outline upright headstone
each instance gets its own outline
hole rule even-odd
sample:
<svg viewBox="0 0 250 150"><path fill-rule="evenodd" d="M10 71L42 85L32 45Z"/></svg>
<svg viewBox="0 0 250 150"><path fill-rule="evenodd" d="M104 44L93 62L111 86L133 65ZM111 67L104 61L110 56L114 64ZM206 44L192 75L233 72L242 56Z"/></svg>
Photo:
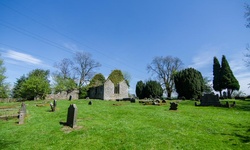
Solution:
<svg viewBox="0 0 250 150"><path fill-rule="evenodd" d="M92 101L89 101L88 105L92 105Z"/></svg>
<svg viewBox="0 0 250 150"><path fill-rule="evenodd" d="M67 125L73 128L76 127L77 121L77 108L75 104L71 104L68 109L67 121Z"/></svg>
<svg viewBox="0 0 250 150"><path fill-rule="evenodd" d="M25 103L23 103L21 104L20 113L21 111L25 114L23 115L26 115L26 107Z"/></svg>
<svg viewBox="0 0 250 150"><path fill-rule="evenodd" d="M72 96L70 95L69 97L69 101L71 101L72 100Z"/></svg>
<svg viewBox="0 0 250 150"><path fill-rule="evenodd" d="M19 120L18 124L23 124L24 122L25 115L24 111L21 110L19 113Z"/></svg>
<svg viewBox="0 0 250 150"><path fill-rule="evenodd" d="M177 110L178 104L174 102L170 102L170 106L169 110Z"/></svg>
<svg viewBox="0 0 250 150"><path fill-rule="evenodd" d="M53 101L54 111L56 110L57 102L56 100Z"/></svg>
<svg viewBox="0 0 250 150"><path fill-rule="evenodd" d="M218 95L210 94L203 94L205 95L201 97L200 102L200 106L220 106L221 105L219 99ZM199 106L198 104L197 106Z"/></svg>
<svg viewBox="0 0 250 150"><path fill-rule="evenodd" d="M54 112L55 110L55 108L52 102L50 103L51 111Z"/></svg>

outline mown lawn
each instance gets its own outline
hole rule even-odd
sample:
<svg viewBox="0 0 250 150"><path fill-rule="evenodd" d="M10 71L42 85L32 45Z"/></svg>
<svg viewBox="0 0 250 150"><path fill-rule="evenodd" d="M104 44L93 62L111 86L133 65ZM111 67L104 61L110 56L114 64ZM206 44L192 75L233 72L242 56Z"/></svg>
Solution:
<svg viewBox="0 0 250 150"><path fill-rule="evenodd" d="M57 100L57 108L55 112L50 112L50 108L49 103L53 101L33 101L25 102L27 106L27 116L23 125L17 125L17 119L4 120L0 120L0 149L56 149L77 149L75 150L84 149L155 149L200 149L241 149L250 150L250 101L236 101L236 108L204 107L194 107L194 101L179 101L178 111L169 111L169 100L166 105L158 106L149 105L145 106L138 103L93 100L93 105L88 105L89 100L73 100L75 101ZM77 127L73 129L66 126L61 125L60 122L66 122L68 106L75 103L78 109ZM21 106L21 103L0 103L0 108L13 107Z"/></svg>

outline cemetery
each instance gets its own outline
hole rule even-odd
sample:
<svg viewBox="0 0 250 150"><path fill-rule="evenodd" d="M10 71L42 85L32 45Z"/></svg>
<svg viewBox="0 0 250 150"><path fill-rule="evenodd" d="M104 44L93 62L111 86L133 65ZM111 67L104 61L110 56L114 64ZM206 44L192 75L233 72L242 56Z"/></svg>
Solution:
<svg viewBox="0 0 250 150"><path fill-rule="evenodd" d="M162 104L157 106L144 104L150 99L145 100L125 101L105 101L93 99L82 99L80 100L45 100L7 103L2 101L0 104L0 113L2 117L9 110L14 110L13 113L16 118L0 119L0 127L5 130L0 130L0 141L1 149L13 149L17 148L30 149L59 149L63 148L76 149L174 149L249 149L250 139L249 131L250 129L250 100L221 100L219 101L224 104L227 101L231 104L236 101L235 107L227 108L210 106L202 107L196 107L193 105L194 101L186 100L154 100L153 102ZM19 121L18 116L23 120ZM10 117L13 114L9 112Z"/></svg>

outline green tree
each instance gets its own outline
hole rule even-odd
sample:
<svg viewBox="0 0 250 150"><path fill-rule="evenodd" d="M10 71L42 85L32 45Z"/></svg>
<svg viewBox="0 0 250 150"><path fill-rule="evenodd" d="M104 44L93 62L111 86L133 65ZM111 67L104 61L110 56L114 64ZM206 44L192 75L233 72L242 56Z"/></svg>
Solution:
<svg viewBox="0 0 250 150"><path fill-rule="evenodd" d="M145 98L145 92L144 94L145 85L143 81L138 81L136 85L136 94L139 99L141 99Z"/></svg>
<svg viewBox="0 0 250 150"><path fill-rule="evenodd" d="M90 80L89 87L96 87L104 84L106 80L103 74L99 73L97 74Z"/></svg>
<svg viewBox="0 0 250 150"><path fill-rule="evenodd" d="M4 62L0 57L0 98L7 98L8 96L9 90L9 86L5 81L5 80L7 77L5 76L6 68L4 66Z"/></svg>
<svg viewBox="0 0 250 150"><path fill-rule="evenodd" d="M65 78L59 75L55 75L57 76L54 76L54 81L55 81L54 85L54 89L56 93L60 92L65 91L68 93L69 93L74 90L77 89L77 85L75 81L73 79L69 78Z"/></svg>
<svg viewBox="0 0 250 150"><path fill-rule="evenodd" d="M159 82L150 80L151 81L147 81L145 85L145 96L148 97L154 97L152 98L162 97L163 93L163 90L160 83Z"/></svg>
<svg viewBox="0 0 250 150"><path fill-rule="evenodd" d="M48 78L49 74L49 70L46 70L36 69L32 71L31 71L28 75L27 79L21 84L20 90L22 97L22 98L26 98L28 100L33 100L37 98L44 99L47 93L48 95L51 91L49 82Z"/></svg>
<svg viewBox="0 0 250 150"><path fill-rule="evenodd" d="M202 75L199 71L192 68L188 68L186 69L179 71L181 72L176 73L174 77L176 92L178 93L178 97L185 97L186 99L190 99L195 98L195 99L199 98L204 90L204 83Z"/></svg>
<svg viewBox="0 0 250 150"><path fill-rule="evenodd" d="M14 88L12 90L12 95L13 93L12 97L15 98L22 98L23 96L21 90L22 84L26 81L27 77L26 79L25 75L22 76L18 79L17 80L14 85Z"/></svg>
<svg viewBox="0 0 250 150"><path fill-rule="evenodd" d="M228 98L231 98L231 95L234 90L239 90L240 86L238 82L238 81L233 74L233 73L225 56L225 55L222 56L221 69L221 78L220 82L222 90L223 89L227 89L228 94Z"/></svg>
<svg viewBox="0 0 250 150"><path fill-rule="evenodd" d="M164 85L167 96L168 97L170 98L172 93L174 90L174 74L181 68L183 64L181 60L180 59L176 57L167 56L165 57L155 57L151 63L151 64L147 66L147 70L150 72L151 72L156 75L162 85Z"/></svg>
<svg viewBox="0 0 250 150"><path fill-rule="evenodd" d="M121 70L116 70L118 69L114 70L113 70L109 76L108 79L110 79L115 85L124 80L124 78L123 74Z"/></svg>
<svg viewBox="0 0 250 150"><path fill-rule="evenodd" d="M213 88L214 90L219 92L221 97L222 94L221 91L222 93L221 80L220 82L221 78L221 67L219 62L217 58L215 57L214 56L213 71L213 77L214 75L213 80Z"/></svg>
<svg viewBox="0 0 250 150"><path fill-rule="evenodd" d="M204 77L203 79L204 83L204 88L203 92L206 93L212 93L213 91L211 83L211 81L208 77Z"/></svg>

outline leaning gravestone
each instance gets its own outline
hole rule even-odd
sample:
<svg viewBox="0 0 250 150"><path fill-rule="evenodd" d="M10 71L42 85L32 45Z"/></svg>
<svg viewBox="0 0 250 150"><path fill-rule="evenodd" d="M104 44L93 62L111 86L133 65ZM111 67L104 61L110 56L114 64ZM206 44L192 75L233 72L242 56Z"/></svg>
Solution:
<svg viewBox="0 0 250 150"><path fill-rule="evenodd" d="M67 125L73 128L76 127L77 119L77 108L75 104L71 104L68 109L67 121Z"/></svg>

